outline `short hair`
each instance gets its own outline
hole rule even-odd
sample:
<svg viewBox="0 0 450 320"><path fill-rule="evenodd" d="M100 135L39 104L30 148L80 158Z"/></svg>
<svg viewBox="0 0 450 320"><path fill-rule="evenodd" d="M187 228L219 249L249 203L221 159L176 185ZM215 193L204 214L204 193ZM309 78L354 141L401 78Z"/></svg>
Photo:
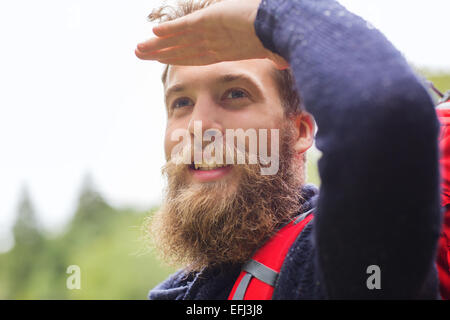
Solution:
<svg viewBox="0 0 450 320"><path fill-rule="evenodd" d="M300 96L295 88L295 80L290 68L279 70L274 67L273 69L272 76L276 84L282 103L285 115L290 116L296 115L302 112L303 108ZM201 9L205 8L212 4L220 2L223 0L179 0L176 6L166 4L154 9L148 16L148 21L157 21L160 23L177 19ZM166 65L162 75L162 82L165 84L168 72L169 65Z"/></svg>

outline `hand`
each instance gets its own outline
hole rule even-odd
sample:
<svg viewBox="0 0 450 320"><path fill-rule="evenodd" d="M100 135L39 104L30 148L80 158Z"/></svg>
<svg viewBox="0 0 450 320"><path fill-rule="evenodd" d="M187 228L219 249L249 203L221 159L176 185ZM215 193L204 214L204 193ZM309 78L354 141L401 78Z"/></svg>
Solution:
<svg viewBox="0 0 450 320"><path fill-rule="evenodd" d="M262 59L267 58L273 61L278 69L285 69L290 66L283 58L265 49L255 32L254 23L258 9L261 0L225 0L178 19L163 23L153 28L153 32L157 36L137 45L135 52L137 57L146 60L155 60L165 64L178 65L206 65L226 61L233 61L251 59Z"/></svg>

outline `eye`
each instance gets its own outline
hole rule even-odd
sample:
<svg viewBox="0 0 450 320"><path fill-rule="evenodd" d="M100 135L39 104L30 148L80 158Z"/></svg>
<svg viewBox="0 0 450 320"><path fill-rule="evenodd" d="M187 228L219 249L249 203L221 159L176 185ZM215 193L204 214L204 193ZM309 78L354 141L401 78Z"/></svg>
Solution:
<svg viewBox="0 0 450 320"><path fill-rule="evenodd" d="M180 98L176 100L172 103L172 109L176 109L184 107L193 105L193 103L191 99L187 98Z"/></svg>
<svg viewBox="0 0 450 320"><path fill-rule="evenodd" d="M249 96L246 91L245 91L241 89L232 89L228 91L227 92L225 95L225 99L233 99L248 98Z"/></svg>

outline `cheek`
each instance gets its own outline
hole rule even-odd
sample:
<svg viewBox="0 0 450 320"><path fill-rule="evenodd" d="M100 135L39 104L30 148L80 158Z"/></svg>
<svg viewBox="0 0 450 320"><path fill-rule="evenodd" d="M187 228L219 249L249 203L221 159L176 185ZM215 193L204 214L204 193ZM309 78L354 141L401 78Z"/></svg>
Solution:
<svg viewBox="0 0 450 320"><path fill-rule="evenodd" d="M260 130L258 133L258 152L260 157L278 157L280 149L280 145L281 129L277 128L270 128L267 130Z"/></svg>
<svg viewBox="0 0 450 320"><path fill-rule="evenodd" d="M177 131L181 131L172 126L168 126L166 129L164 139L164 149L166 160L166 161L170 160L172 151L178 145L179 141L175 138L176 136ZM179 140L181 141L181 137Z"/></svg>
<svg viewBox="0 0 450 320"><path fill-rule="evenodd" d="M164 149L166 161L170 160L173 155L179 156L183 154L182 151L188 146L192 143L190 134L188 129L183 125L167 125L164 138Z"/></svg>
<svg viewBox="0 0 450 320"><path fill-rule="evenodd" d="M167 162L170 158L170 154L173 147L172 143L173 143L170 139L170 134L166 129L164 140L164 149L166 160Z"/></svg>
<svg viewBox="0 0 450 320"><path fill-rule="evenodd" d="M232 119L226 124L229 124L228 128L232 128L253 129L257 130L260 129L267 129L278 128L279 124L282 119L281 115L276 112L271 111L263 109L261 105L257 105L254 108L246 110L232 117Z"/></svg>

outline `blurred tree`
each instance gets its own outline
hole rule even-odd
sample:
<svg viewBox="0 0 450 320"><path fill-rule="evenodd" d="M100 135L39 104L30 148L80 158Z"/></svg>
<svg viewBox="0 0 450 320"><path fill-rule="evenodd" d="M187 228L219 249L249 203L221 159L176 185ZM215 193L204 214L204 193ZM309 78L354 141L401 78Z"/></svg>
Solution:
<svg viewBox="0 0 450 320"><path fill-rule="evenodd" d="M8 262L8 278L9 295L13 298L22 296L32 278L35 267L39 260L39 257L45 247L43 231L38 221L27 186L23 186L20 195L15 223L13 227L13 232L15 244Z"/></svg>
<svg viewBox="0 0 450 320"><path fill-rule="evenodd" d="M73 219L73 223L78 224L94 224L103 220L105 213L111 211L112 208L108 205L100 194L96 189L91 175L87 173L84 178L82 184L77 208Z"/></svg>
<svg viewBox="0 0 450 320"><path fill-rule="evenodd" d="M17 209L17 214L15 223L13 229L13 233L14 237L15 245L20 246L37 246L43 239L42 231L37 219L36 215L30 196L28 189L25 185L22 189L19 202Z"/></svg>
<svg viewBox="0 0 450 320"><path fill-rule="evenodd" d="M70 238L78 243L85 240L89 240L101 233L105 231L112 218L113 220L116 212L104 199L101 194L97 191L91 174L87 173L84 177L80 190L78 204L67 234L66 238Z"/></svg>

